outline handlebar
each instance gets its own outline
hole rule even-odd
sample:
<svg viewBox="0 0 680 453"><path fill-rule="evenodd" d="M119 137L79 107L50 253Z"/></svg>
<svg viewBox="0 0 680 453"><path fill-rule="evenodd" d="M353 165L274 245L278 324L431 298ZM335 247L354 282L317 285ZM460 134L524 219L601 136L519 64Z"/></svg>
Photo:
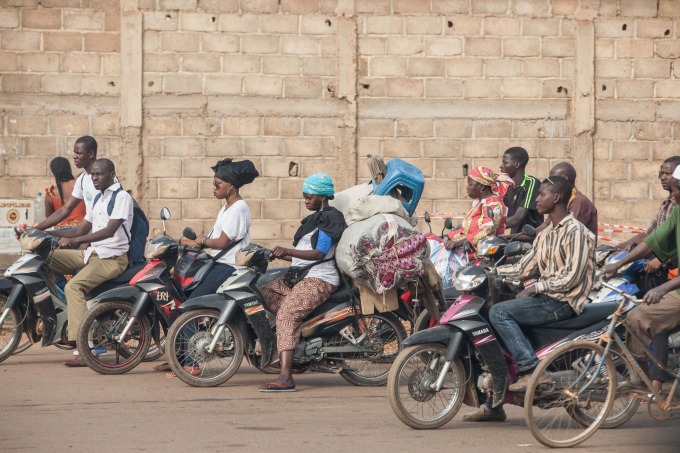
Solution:
<svg viewBox="0 0 680 453"><path fill-rule="evenodd" d="M599 284L619 294L625 299L630 302L638 305L643 303L643 299L639 299L633 296L614 286L607 283L608 278L603 274L599 276L598 281Z"/></svg>

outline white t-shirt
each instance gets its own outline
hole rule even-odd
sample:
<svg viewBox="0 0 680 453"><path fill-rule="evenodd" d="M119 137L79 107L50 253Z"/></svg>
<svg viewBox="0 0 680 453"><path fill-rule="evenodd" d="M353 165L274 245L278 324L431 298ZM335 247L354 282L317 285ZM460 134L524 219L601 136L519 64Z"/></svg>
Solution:
<svg viewBox="0 0 680 453"><path fill-rule="evenodd" d="M99 191L94 186L91 175L87 172L83 172L77 178L71 194L76 198L84 200L87 213L91 212L93 201ZM114 183L121 183L116 176L114 179Z"/></svg>
<svg viewBox="0 0 680 453"><path fill-rule="evenodd" d="M108 187L90 212L88 210L84 218L92 224L91 232L96 232L106 227L110 219L124 219L123 223L118 229L112 237L92 243L85 252L84 257L84 262L87 263L91 255L95 250L99 258L103 259L122 255L127 253L129 249L129 240L128 235L131 230L133 219L133 201L131 196L122 189L117 193L114 205L110 217L108 213L108 207L112 194L118 189L120 189L120 184L115 183Z"/></svg>
<svg viewBox="0 0 680 453"><path fill-rule="evenodd" d="M249 231L251 224L251 218L249 208L247 204L244 200L239 200L230 206L225 205L220 211L214 226L208 237L210 239L218 239L223 231L232 242L244 238L241 242L233 247L225 254L216 261L234 266L236 254L244 247L250 243ZM210 255L215 256L221 251L218 249L212 249Z"/></svg>
<svg viewBox="0 0 680 453"><path fill-rule="evenodd" d="M305 278L316 277L333 285L338 286L340 282L334 261L330 261L318 264L311 267ZM314 234L318 229L318 227L311 232L303 236L299 241L296 247L296 250L313 250L311 239ZM316 260L309 261L293 257L292 260L292 266L296 266L300 267L308 265L315 262ZM331 245L330 249L323 259L329 259L334 257L335 245Z"/></svg>

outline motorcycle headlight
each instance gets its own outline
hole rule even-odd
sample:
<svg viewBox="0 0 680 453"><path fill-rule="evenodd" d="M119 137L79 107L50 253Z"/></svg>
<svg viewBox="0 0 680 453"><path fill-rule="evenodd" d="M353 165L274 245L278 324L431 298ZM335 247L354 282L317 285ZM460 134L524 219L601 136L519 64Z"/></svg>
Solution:
<svg viewBox="0 0 680 453"><path fill-rule="evenodd" d="M479 242L477 248L477 252L478 256L483 256L487 257L495 255L499 251L499 247L505 243L497 237L490 237Z"/></svg>
<svg viewBox="0 0 680 453"><path fill-rule="evenodd" d="M156 259L160 258L165 255L168 250L171 246L176 246L176 243L170 238L166 236L160 236L147 241L144 252L144 257L147 259Z"/></svg>
<svg viewBox="0 0 680 453"><path fill-rule="evenodd" d="M456 277L454 284L455 288L460 291L469 291L476 288L486 281L487 277L482 268L474 267L470 267L461 271Z"/></svg>

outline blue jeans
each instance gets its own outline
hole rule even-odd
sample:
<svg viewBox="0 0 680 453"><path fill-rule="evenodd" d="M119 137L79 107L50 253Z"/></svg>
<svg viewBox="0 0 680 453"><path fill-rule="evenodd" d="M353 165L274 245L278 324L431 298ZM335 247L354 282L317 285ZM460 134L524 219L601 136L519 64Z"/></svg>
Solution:
<svg viewBox="0 0 680 453"><path fill-rule="evenodd" d="M567 319L574 316L574 311L568 303L556 300L544 294L539 293L534 296L512 300L494 305L490 310L489 317L492 325L503 341L519 367L522 374L536 367L539 361L532 346L522 331L520 326L539 326Z"/></svg>
<svg viewBox="0 0 680 453"><path fill-rule="evenodd" d="M236 271L232 266L222 263L215 263L197 287L191 293L186 301L205 295L214 294L224 281ZM185 338L189 338L196 333L198 326L197 322L194 321L184 327L183 332ZM186 354L180 359L180 363L184 366L194 366L198 365ZM184 343L185 352L188 348L186 340Z"/></svg>

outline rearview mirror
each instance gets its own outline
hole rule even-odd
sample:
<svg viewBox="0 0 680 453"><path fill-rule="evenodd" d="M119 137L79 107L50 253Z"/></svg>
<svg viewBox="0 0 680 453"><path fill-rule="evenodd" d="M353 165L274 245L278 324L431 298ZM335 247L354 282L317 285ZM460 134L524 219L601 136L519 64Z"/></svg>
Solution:
<svg viewBox="0 0 680 453"><path fill-rule="evenodd" d="M530 237L536 237L536 231L534 227L530 225L525 225L522 229L521 231L523 235Z"/></svg>
<svg viewBox="0 0 680 453"><path fill-rule="evenodd" d="M160 215L161 220L167 220L171 219L171 214L168 208L167 207L163 207L161 210Z"/></svg>
<svg viewBox="0 0 680 453"><path fill-rule="evenodd" d="M453 228L452 218L451 220L451 218L446 218L444 222L444 228L450 230L454 229Z"/></svg>
<svg viewBox="0 0 680 453"><path fill-rule="evenodd" d="M522 243L518 241L517 241L509 243L505 248L504 251L504 255L508 257L516 256L522 254L523 250L522 249Z"/></svg>
<svg viewBox="0 0 680 453"><path fill-rule="evenodd" d="M429 224L431 221L431 219L429 213L426 211L425 210L424 217L424 221Z"/></svg>
<svg viewBox="0 0 680 453"><path fill-rule="evenodd" d="M466 240L463 245L463 250L466 254L470 252L471 250L471 246L470 242Z"/></svg>

